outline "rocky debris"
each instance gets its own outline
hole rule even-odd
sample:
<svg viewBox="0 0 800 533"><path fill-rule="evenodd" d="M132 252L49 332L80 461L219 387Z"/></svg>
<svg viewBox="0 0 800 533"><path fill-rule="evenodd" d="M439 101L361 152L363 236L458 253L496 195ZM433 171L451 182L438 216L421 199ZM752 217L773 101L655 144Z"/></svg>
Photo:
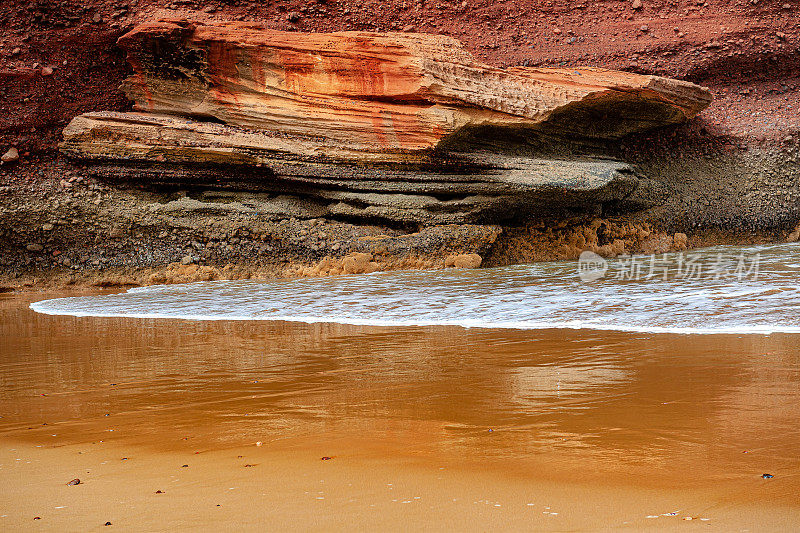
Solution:
<svg viewBox="0 0 800 533"><path fill-rule="evenodd" d="M599 218L588 220L564 221L550 225L535 223L522 227L506 230L502 242L492 248L490 255L484 256L483 265L488 266L549 260L576 260L583 251L591 251L603 257L613 257L633 253L656 254L686 250L690 244L687 235L680 233L671 234L667 232L657 230L647 222L625 222Z"/></svg>

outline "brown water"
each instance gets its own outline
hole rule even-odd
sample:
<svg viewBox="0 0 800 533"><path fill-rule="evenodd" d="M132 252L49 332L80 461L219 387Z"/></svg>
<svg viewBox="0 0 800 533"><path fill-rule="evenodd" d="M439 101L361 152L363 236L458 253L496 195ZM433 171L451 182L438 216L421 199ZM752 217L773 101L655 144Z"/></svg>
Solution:
<svg viewBox="0 0 800 533"><path fill-rule="evenodd" d="M591 521L616 506L627 513L612 520L645 520L636 526L662 524L670 508L632 509L602 486L675 495L699 506L705 525L743 526L741 515L731 519L731 509L771 509L766 515L754 512L764 529L784 529L798 523L800 505L800 335L673 335L581 330L499 330L452 327L378 327L276 322L197 321L49 316L29 311L28 304L43 297L0 296L0 481L4 487L0 507L9 521L23 504L11 494L10 449L76 449L101 442L145 455L225 452L261 443L262 460L322 455L364 466L362 477L394 464L421 469L419 480L444 465L504 484L586 484L595 488L587 509L577 495L570 496L576 522L560 525L592 530L610 525ZM352 521L323 523L322 529L352 527ZM351 516L369 516L367 503ZM305 529L299 516L287 523ZM26 484L20 470L14 483ZM520 522L501 523L514 530ZM35 486L18 494L36 494Z"/></svg>

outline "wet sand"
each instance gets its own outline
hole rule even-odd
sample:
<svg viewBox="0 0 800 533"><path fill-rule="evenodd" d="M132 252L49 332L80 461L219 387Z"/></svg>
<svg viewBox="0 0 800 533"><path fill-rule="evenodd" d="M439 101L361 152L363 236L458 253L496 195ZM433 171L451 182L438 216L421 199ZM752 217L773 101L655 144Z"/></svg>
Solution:
<svg viewBox="0 0 800 533"><path fill-rule="evenodd" d="M638 529L793 530L800 522L800 432L796 429L800 409L800 335L676 335L557 330L527 331L450 328L376 328L327 324L79 318L38 315L27 309L28 302L55 295L0 296L0 529L79 531L114 528L149 531L184 529L331 530L361 529L558 530Z"/></svg>

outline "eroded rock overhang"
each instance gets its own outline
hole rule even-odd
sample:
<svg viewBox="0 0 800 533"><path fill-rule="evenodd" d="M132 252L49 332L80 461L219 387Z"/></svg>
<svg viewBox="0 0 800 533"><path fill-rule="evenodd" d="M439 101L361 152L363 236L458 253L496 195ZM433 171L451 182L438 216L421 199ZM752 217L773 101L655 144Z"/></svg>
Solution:
<svg viewBox="0 0 800 533"><path fill-rule="evenodd" d="M276 31L246 22L198 23L181 20L163 20L141 25L119 39L135 72L122 87L134 104L134 113L94 112L78 116L64 129L63 153L90 162L98 175L150 186L242 189L312 198L331 216L426 224L496 221L555 212L589 211L628 197L638 184L636 174L626 163L571 153L545 157L538 148L563 142L609 143L631 133L686 121L711 103L709 90L684 81L598 69L497 68L479 63L453 38L418 34L351 32L308 34Z"/></svg>

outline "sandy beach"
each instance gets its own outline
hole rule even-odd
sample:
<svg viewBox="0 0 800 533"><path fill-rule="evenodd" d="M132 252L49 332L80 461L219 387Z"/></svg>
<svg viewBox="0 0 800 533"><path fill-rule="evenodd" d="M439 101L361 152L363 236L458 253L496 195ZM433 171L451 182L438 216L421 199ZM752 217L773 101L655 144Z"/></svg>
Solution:
<svg viewBox="0 0 800 533"><path fill-rule="evenodd" d="M294 530L575 530L700 528L718 531L786 531L799 520L797 463L800 440L794 427L798 412L796 338L792 335L664 335L562 330L522 331L448 327L398 328L269 322L193 321L42 316L28 309L29 302L57 295L29 295L0 298L0 379L3 383L0 428L0 527L7 531L52 530Z"/></svg>
<svg viewBox="0 0 800 533"><path fill-rule="evenodd" d="M399 1L11 0L0 3L0 532L177 531L800 531L800 8L787 0L553 2L549 0Z"/></svg>
<svg viewBox="0 0 800 533"><path fill-rule="evenodd" d="M1 460L4 484L14 490L2 492L3 528L7 531L94 531L112 527L138 531L212 530L306 530L323 531L364 530L481 530L592 531L614 529L642 530L787 531L798 521L798 509L788 502L796 488L784 480L767 486L765 479L740 483L736 493L728 486L704 487L695 480L687 480L689 487L653 487L654 483L616 485L596 478L582 481L579 475L562 481L515 469L511 463L492 469L475 463L403 457L392 453L363 453L358 442L308 443L286 452L257 446L196 452L156 452L143 447L99 443L59 447L30 445L4 439ZM82 483L71 487L65 483L77 475ZM323 450L336 454L329 460L321 460Z"/></svg>

